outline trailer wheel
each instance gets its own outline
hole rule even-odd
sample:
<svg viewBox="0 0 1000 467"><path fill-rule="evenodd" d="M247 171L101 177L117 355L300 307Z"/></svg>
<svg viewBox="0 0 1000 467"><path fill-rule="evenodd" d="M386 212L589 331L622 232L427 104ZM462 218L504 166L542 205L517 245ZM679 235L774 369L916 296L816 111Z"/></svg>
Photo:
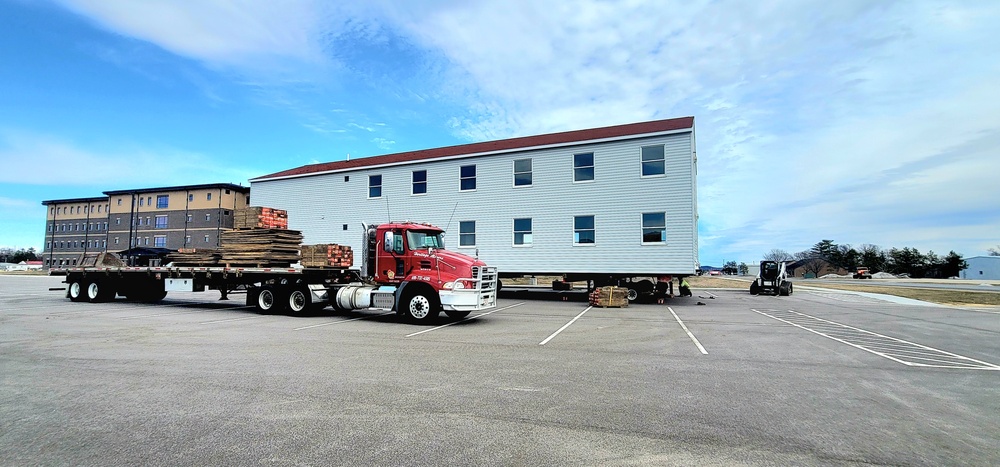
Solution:
<svg viewBox="0 0 1000 467"><path fill-rule="evenodd" d="M626 294L627 301L632 302L638 299L639 295L638 291L632 288L628 288Z"/></svg>
<svg viewBox="0 0 1000 467"><path fill-rule="evenodd" d="M288 296L287 304L290 311L297 314L312 308L311 293L306 289L295 288L297 289L292 289Z"/></svg>
<svg viewBox="0 0 1000 467"><path fill-rule="evenodd" d="M448 316L453 319L462 319L468 316L471 312L469 311L446 311L447 316Z"/></svg>
<svg viewBox="0 0 1000 467"><path fill-rule="evenodd" d="M113 300L116 294L114 290L109 284L98 281L91 281L86 288L86 297L88 301L95 303Z"/></svg>
<svg viewBox="0 0 1000 467"><path fill-rule="evenodd" d="M412 285L404 290L404 294L400 304L406 317L416 322L428 322L436 318L440 310L435 296L425 291L423 287L415 287Z"/></svg>
<svg viewBox="0 0 1000 467"><path fill-rule="evenodd" d="M73 280L69 285L67 289L67 296L71 301L76 302L81 302L86 300L85 290L85 286L78 280Z"/></svg>
<svg viewBox="0 0 1000 467"><path fill-rule="evenodd" d="M274 289L270 287L262 287L256 295L255 308L262 313L269 313L275 310L278 300Z"/></svg>

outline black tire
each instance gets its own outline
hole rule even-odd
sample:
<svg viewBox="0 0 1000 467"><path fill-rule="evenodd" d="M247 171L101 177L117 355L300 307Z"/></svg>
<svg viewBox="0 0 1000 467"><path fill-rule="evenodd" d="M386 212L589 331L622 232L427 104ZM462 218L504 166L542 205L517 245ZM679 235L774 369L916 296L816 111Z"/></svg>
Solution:
<svg viewBox="0 0 1000 467"><path fill-rule="evenodd" d="M406 319L419 323L424 323L432 321L438 316L440 309L436 295L426 291L424 287L415 287L412 285L405 289L400 302L397 307Z"/></svg>
<svg viewBox="0 0 1000 467"><path fill-rule="evenodd" d="M275 289L271 287L261 287L255 294L255 300L253 304L260 313L266 314L278 311L280 300Z"/></svg>
<svg viewBox="0 0 1000 467"><path fill-rule="evenodd" d="M638 299L639 295L639 293L636 289L632 288L628 288L626 294L626 298L628 302L633 302Z"/></svg>
<svg viewBox="0 0 1000 467"><path fill-rule="evenodd" d="M302 314L310 310L312 303L312 294L307 288L294 288L289 293L286 301L287 309L293 314Z"/></svg>
<svg viewBox="0 0 1000 467"><path fill-rule="evenodd" d="M446 311L447 316L451 318L456 320L465 318L466 317L472 312L468 311Z"/></svg>
<svg viewBox="0 0 1000 467"><path fill-rule="evenodd" d="M751 295L759 295L760 293L760 286L758 285L756 281L750 285L750 289L749 291Z"/></svg>
<svg viewBox="0 0 1000 467"><path fill-rule="evenodd" d="M82 281L78 280L74 280L69 283L67 290L67 297L73 302L82 302L86 301L86 285Z"/></svg>
<svg viewBox="0 0 1000 467"><path fill-rule="evenodd" d="M116 293L111 285L105 282L96 280L88 283L86 289L86 297L87 301L94 303L106 302L114 299Z"/></svg>
<svg viewBox="0 0 1000 467"><path fill-rule="evenodd" d="M655 286L653 282L647 279L643 279L633 284L634 289L638 292L639 295L646 295L653 294L655 290Z"/></svg>
<svg viewBox="0 0 1000 467"><path fill-rule="evenodd" d="M782 282L779 284L778 291L778 295L781 296L787 296L791 294L791 290L790 283L788 282Z"/></svg>

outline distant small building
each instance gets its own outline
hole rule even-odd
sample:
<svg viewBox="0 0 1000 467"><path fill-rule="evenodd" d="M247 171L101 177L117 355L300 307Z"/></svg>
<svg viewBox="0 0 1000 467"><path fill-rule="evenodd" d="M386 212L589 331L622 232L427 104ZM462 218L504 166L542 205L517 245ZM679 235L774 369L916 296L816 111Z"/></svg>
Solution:
<svg viewBox="0 0 1000 467"><path fill-rule="evenodd" d="M1000 280L1000 256L974 256L976 257L965 258L968 267L959 274L962 279L977 280Z"/></svg>

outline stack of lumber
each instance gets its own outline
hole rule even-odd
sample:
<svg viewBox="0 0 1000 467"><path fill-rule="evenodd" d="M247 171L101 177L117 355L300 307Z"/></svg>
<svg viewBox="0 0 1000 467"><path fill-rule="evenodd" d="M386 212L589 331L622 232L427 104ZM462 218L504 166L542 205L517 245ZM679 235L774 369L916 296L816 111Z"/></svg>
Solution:
<svg viewBox="0 0 1000 467"><path fill-rule="evenodd" d="M317 244L315 245L302 245L300 248L300 262L305 267L327 267L348 268L353 265L353 252L350 246L334 244Z"/></svg>
<svg viewBox="0 0 1000 467"><path fill-rule="evenodd" d="M222 256L218 249L192 248L182 248L175 252L168 254L166 258L167 262L178 266L189 265L214 265L218 263Z"/></svg>
<svg viewBox="0 0 1000 467"><path fill-rule="evenodd" d="M606 286L595 289L589 296L589 302L591 306L610 307L628 307L627 293L628 289L622 287Z"/></svg>
<svg viewBox="0 0 1000 467"><path fill-rule="evenodd" d="M256 228L247 230L235 230L223 231L221 237L221 263L232 266L242 265L259 267L270 266L286 266L299 260L299 249L302 239L302 235L300 231L270 228Z"/></svg>
<svg viewBox="0 0 1000 467"><path fill-rule="evenodd" d="M234 229L253 229L257 228L274 229L288 229L288 218L287 211L268 207L252 206L234 211Z"/></svg>

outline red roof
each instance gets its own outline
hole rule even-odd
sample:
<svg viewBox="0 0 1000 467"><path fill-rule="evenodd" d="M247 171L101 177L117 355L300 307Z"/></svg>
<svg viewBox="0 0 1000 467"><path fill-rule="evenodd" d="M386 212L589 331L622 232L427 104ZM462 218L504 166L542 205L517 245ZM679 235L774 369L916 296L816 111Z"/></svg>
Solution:
<svg viewBox="0 0 1000 467"><path fill-rule="evenodd" d="M287 177L302 176L312 174L381 165L402 163L447 157L487 153L543 146L556 145L627 136L658 133L693 128L694 117L676 118L589 129L507 139L421 150L332 162L308 165L254 178L252 181Z"/></svg>

